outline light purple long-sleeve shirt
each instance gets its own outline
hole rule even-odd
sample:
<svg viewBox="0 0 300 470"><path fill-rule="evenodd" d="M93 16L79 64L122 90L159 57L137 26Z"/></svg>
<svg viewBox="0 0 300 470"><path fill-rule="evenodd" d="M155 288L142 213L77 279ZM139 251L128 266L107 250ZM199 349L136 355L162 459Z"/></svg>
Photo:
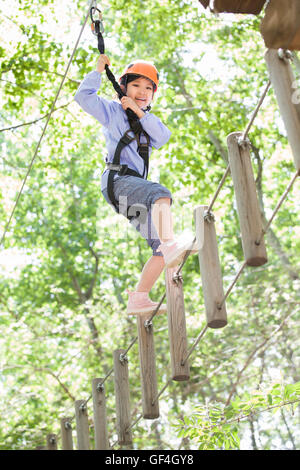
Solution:
<svg viewBox="0 0 300 470"><path fill-rule="evenodd" d="M112 162L117 144L126 131L130 128L129 122L126 113L119 102L115 101L110 101L101 97L97 93L101 84L101 74L97 71L91 71L84 79L80 85L75 95L75 100L82 108L85 111L97 119L103 126L103 132L106 140L107 154L105 161ZM159 149L169 140L171 133L167 127L154 114L147 112L140 120L141 125L150 138L149 158L151 153L152 147ZM142 175L144 171L144 162L138 153L136 139L122 150L119 163L128 165L128 167ZM101 182L101 190L105 189L107 186L108 170L105 170L102 175ZM141 142L145 142L146 138L142 135Z"/></svg>

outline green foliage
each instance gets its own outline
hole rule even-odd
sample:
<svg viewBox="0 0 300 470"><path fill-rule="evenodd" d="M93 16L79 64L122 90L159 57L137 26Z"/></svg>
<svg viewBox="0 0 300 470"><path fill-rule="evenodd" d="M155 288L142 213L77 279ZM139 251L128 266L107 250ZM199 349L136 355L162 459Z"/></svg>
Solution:
<svg viewBox="0 0 300 470"><path fill-rule="evenodd" d="M248 418L252 419L256 415L263 412L277 413L282 406L289 407L291 412L294 413L294 405L299 404L300 398L300 382L296 382L298 383L285 385L278 383L272 385L269 390L264 391L260 390L255 390L251 393L245 393L242 399L238 397L228 405L224 406L217 404L212 404L208 406L202 405L196 406L192 415L184 418L183 423L175 426L180 437L189 437L196 443L199 450L225 450L240 449L239 428L239 423Z"/></svg>

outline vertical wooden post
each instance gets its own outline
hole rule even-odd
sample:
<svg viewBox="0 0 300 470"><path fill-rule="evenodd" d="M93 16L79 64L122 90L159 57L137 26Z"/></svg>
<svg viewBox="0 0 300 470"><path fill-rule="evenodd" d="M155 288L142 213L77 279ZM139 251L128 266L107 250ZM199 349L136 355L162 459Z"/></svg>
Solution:
<svg viewBox="0 0 300 470"><path fill-rule="evenodd" d="M271 80L280 110L281 115L287 132L288 140L292 150L295 166L299 176L300 174L300 109L299 94L297 90L298 86L290 64L288 59L279 57L278 50L270 49L265 53L265 58L268 68Z"/></svg>
<svg viewBox="0 0 300 470"><path fill-rule="evenodd" d="M189 364L187 360L182 364L187 355L187 342L186 325L183 290L182 282L180 278L174 280L174 276L179 267L177 266L165 270L166 289L168 316L168 325L171 363L172 377L173 380L180 381L189 380L190 374Z"/></svg>
<svg viewBox="0 0 300 470"><path fill-rule="evenodd" d="M137 315L137 323L139 347L140 370L142 391L142 399L143 417L146 419L155 419L159 417L159 405L157 400L153 403L154 400L158 393L157 388L156 366L155 359L154 337L153 332L153 324L145 327L145 323L149 315Z"/></svg>
<svg viewBox="0 0 300 470"><path fill-rule="evenodd" d="M95 442L95 450L109 450L109 444L107 428L106 403L105 392L104 384L102 384L103 378L95 378L92 382L93 407L94 415Z"/></svg>
<svg viewBox="0 0 300 470"><path fill-rule="evenodd" d="M65 417L61 418L61 426L62 446L62 450L73 450L72 426L71 423L72 419L69 417Z"/></svg>
<svg viewBox="0 0 300 470"><path fill-rule="evenodd" d="M127 357L122 356L126 351L122 349L114 350L114 379L115 389L116 405L117 425L118 441L120 445L132 445L132 440L131 424L130 405L129 380Z"/></svg>
<svg viewBox="0 0 300 470"><path fill-rule="evenodd" d="M219 307L223 299L224 295L221 268L218 252L218 248L214 220L212 214L206 214L208 207L203 205L195 208L194 213L195 224L197 239L199 233L199 258L200 270L202 281L204 299L206 312L207 324L210 328L223 328L227 323L227 315L225 302ZM203 231L203 224L204 226L204 234Z"/></svg>
<svg viewBox="0 0 300 470"><path fill-rule="evenodd" d="M75 403L76 426L77 436L77 446L78 450L90 450L89 428L87 408L86 401L84 400L76 400Z"/></svg>
<svg viewBox="0 0 300 470"><path fill-rule="evenodd" d="M57 450L57 438L56 434L52 434L52 433L47 435L47 450Z"/></svg>
<svg viewBox="0 0 300 470"><path fill-rule="evenodd" d="M261 266L267 262L267 255L264 240L261 236L263 230L260 211L256 191L254 176L251 161L248 142L239 144L239 140L243 134L239 132L234 132L227 137L228 153L230 168L234 186L242 238L242 243L245 259L249 266Z"/></svg>

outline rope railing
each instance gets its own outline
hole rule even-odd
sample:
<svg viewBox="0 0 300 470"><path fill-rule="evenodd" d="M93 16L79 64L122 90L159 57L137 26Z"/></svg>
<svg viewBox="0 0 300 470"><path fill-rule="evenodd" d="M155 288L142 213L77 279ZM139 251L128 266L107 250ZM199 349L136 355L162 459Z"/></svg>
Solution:
<svg viewBox="0 0 300 470"><path fill-rule="evenodd" d="M266 226L263 230L261 236L257 242L257 244L259 244L264 236L267 232L268 231L273 220L279 209L291 190L298 176L299 176L298 172L297 170L295 174L292 178L286 189L277 204L270 219L269 220Z"/></svg>

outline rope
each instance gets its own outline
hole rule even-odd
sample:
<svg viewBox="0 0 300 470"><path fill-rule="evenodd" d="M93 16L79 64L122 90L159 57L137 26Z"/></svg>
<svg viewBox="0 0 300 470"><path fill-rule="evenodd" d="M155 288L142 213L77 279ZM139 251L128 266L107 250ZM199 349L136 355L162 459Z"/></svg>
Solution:
<svg viewBox="0 0 300 470"><path fill-rule="evenodd" d="M151 326L152 322L152 320L156 315L159 310L160 307L166 296L166 293L164 293L158 305L153 313L150 318L146 320L145 325L146 328Z"/></svg>
<svg viewBox="0 0 300 470"><path fill-rule="evenodd" d="M269 80L261 97L257 105L244 132L241 140L244 141L246 140L247 136L252 125L265 98L270 87L271 83L271 81Z"/></svg>
<svg viewBox="0 0 300 470"><path fill-rule="evenodd" d="M8 221L5 227L0 243L0 245L4 244L5 237L9 227L20 198L36 157L50 120L56 104L59 95L64 83L65 79L70 67L72 61L78 46L84 29L90 13L90 9L94 2L94 0L92 0L89 7L88 11L86 15L77 40L71 55L65 72L62 79L49 113L46 122L32 158L18 195L12 211Z"/></svg>
<svg viewBox="0 0 300 470"><path fill-rule="evenodd" d="M96 5L97 1L93 1L94 5L90 8L90 14L92 22L92 29L97 37L97 43L98 50L101 55L105 53L105 46L104 39L102 33L104 30L102 20L102 12L98 9ZM126 108L125 112L128 118L130 126L135 135L141 133L143 129L138 116L131 108ZM106 63L105 68L107 77L112 84L114 89L117 93L120 101L122 97L126 96L126 92L124 92L107 64ZM93 11L97 11L99 15L99 20L95 21L93 15Z"/></svg>
<svg viewBox="0 0 300 470"><path fill-rule="evenodd" d="M230 166L228 165L222 178L214 195L211 202L208 207L207 212L210 213L211 213L212 208L219 194L221 189L224 184L226 178L229 173L230 170Z"/></svg>
<svg viewBox="0 0 300 470"><path fill-rule="evenodd" d="M172 381L172 380L170 377L167 382L162 389L161 389L153 400L152 403L153 406L155 403L162 394L167 388Z"/></svg>
<svg viewBox="0 0 300 470"><path fill-rule="evenodd" d="M218 309L221 309L225 301L229 295L234 286L242 273L247 264L247 261L244 261L240 268L231 284L227 290L226 295L225 293L224 297L218 306Z"/></svg>
<svg viewBox="0 0 300 470"><path fill-rule="evenodd" d="M269 80L259 101L254 111L253 112L248 124L240 140L240 142L244 142L246 139L250 130L251 126L252 126L260 108L261 107L269 89L271 84L271 81ZM230 169L230 166L228 165L223 176L213 197L211 202L208 207L207 212L210 213L215 202L224 184L226 178L229 173Z"/></svg>
<svg viewBox="0 0 300 470"><path fill-rule="evenodd" d="M271 81L269 80L260 99L258 103L242 136L241 141L245 141L246 138L262 104L271 85ZM230 171L230 166L228 165L224 173L215 193L209 205L207 210L207 214L211 214L212 208L221 190ZM191 250L188 250L185 255L185 256L176 273L176 276L178 276L184 265L189 255ZM156 310L148 321L148 325L150 325L166 295L165 293L160 301L159 305ZM230 290L222 301L220 305L222 306L225 300L229 294L234 284L233 283ZM196 240L196 236L192 243L191 248ZM240 275L245 266L243 266L241 272L238 274ZM239 276L235 280L236 283Z"/></svg>
<svg viewBox="0 0 300 470"><path fill-rule="evenodd" d="M296 171L295 175L294 175L286 189L278 203L271 217L266 226L262 231L261 237L259 239L256 243L259 244L261 241L263 237L268 230L274 218L277 213L283 202L286 198L292 188L294 183L298 176L298 171Z"/></svg>
<svg viewBox="0 0 300 470"><path fill-rule="evenodd" d="M125 359L127 354L129 351L138 340L138 336L136 336L132 341L128 347L125 352L120 355L120 359Z"/></svg>
<svg viewBox="0 0 300 470"><path fill-rule="evenodd" d="M207 324L198 336L194 343L188 352L186 357L185 358L181 363L182 366L184 366L186 362L192 353L195 349L199 342L201 340L208 328L208 326Z"/></svg>

